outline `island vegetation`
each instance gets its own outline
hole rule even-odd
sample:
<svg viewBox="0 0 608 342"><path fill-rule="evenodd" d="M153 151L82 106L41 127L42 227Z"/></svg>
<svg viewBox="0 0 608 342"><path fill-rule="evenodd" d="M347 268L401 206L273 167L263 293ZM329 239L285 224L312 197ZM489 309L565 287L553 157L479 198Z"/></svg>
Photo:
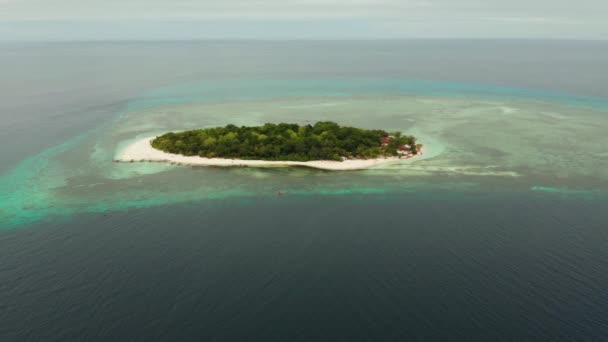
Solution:
<svg viewBox="0 0 608 342"><path fill-rule="evenodd" d="M333 122L325 121L310 125L303 125L282 123L276 124L268 123L262 126L252 127L229 125L222 127L192 130L180 132L171 132L157 137L150 142L154 148L168 153L209 158L221 158L251 160L286 161L298 161L329 160L342 161L346 159L366 159L417 154L419 147L414 136L403 135L399 132L390 133L383 130L371 130L352 127L343 127Z"/></svg>

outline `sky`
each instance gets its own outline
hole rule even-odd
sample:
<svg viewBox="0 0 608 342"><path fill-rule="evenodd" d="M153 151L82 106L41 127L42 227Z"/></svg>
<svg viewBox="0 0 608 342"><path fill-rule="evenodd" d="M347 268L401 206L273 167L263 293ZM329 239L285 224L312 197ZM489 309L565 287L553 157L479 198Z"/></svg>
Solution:
<svg viewBox="0 0 608 342"><path fill-rule="evenodd" d="M43 0L0 0L0 40L18 41L23 40L88 40L139 39L148 40L213 39L361 39L496 38L561 39L608 39L608 0L348 0Z"/></svg>

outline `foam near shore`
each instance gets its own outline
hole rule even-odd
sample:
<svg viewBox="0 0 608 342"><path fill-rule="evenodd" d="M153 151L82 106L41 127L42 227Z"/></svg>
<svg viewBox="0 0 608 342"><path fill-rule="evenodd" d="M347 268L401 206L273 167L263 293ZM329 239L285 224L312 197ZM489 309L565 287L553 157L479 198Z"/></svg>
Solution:
<svg viewBox="0 0 608 342"><path fill-rule="evenodd" d="M218 158L205 158L197 156L186 156L164 152L155 148L150 144L156 137L149 137L136 141L125 147L116 157L113 161L120 162L162 162L182 165L201 166L224 167L267 167L290 166L300 166L326 170L360 170L369 168L383 164L397 162L414 158L422 154L422 150L415 156L387 157L372 159L349 159L342 161L329 161L325 160L301 162L295 161L277 161L255 160L228 159Z"/></svg>

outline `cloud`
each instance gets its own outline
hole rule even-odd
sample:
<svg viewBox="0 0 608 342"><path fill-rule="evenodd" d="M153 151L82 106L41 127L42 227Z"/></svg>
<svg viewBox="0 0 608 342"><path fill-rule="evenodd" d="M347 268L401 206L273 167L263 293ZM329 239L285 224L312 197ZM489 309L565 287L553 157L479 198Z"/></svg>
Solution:
<svg viewBox="0 0 608 342"><path fill-rule="evenodd" d="M560 18L538 17L484 17L486 18L481 18L482 20L499 22L516 23L553 23L570 24L574 24L577 22L570 19Z"/></svg>
<svg viewBox="0 0 608 342"><path fill-rule="evenodd" d="M18 35L19 31L38 21L39 30L56 27L71 27L87 30L94 30L97 36L105 33L103 23L112 22L125 29L140 32L145 28L155 32L157 36L164 28L171 29L175 22L189 23L185 27L196 31L198 27L212 27L216 37L236 36L251 37L250 31L236 32L234 28L269 27L264 30L253 30L261 34L273 30L281 30L281 36L289 36L291 31L296 36L307 36L306 31L314 32L314 38L321 33L312 25L332 28L318 38L353 36L347 31L356 27L355 33L359 36L384 38L415 37L447 37L580 38L608 39L608 0L578 0L575 4L570 0L0 0L0 26L4 25L6 31ZM62 23L66 25L56 25L43 23Z"/></svg>
<svg viewBox="0 0 608 342"><path fill-rule="evenodd" d="M132 19L178 20L233 19L265 19L288 20L326 19L364 17L378 17L393 16L432 7L430 0L339 0L335 1L317 0L224 0L220 1L210 0L107 0L0 0L0 19L20 21L33 20L109 20Z"/></svg>

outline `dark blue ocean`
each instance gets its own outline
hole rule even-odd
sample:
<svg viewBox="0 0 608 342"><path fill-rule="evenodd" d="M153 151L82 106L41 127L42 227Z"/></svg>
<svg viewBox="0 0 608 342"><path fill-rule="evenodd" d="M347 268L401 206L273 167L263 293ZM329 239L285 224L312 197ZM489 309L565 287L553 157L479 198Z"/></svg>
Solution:
<svg viewBox="0 0 608 342"><path fill-rule="evenodd" d="M362 184L357 175L338 176L312 172L270 171L257 176L296 188L312 181L329 188L329 182L343 182L339 191L300 191L279 198L271 192L251 192L251 174L232 186L249 192L215 198L169 201L177 192L170 176L152 178L158 186L149 189L152 204L136 205L121 189L138 179L121 180L98 194L119 204L78 211L74 198L95 202L96 189L43 192L35 178L14 187L2 187L0 222L7 222L0 230L0 341L503 341L602 341L608 339L608 206L606 174L600 167L607 157L601 144L576 176L570 171L546 178L532 170L527 177L482 180L480 175L437 173L405 191L385 191L377 177ZM557 101L562 106L575 106L573 99L592 108L604 106L608 93L608 43L565 41L434 41L237 42L5 43L0 46L0 179L11 180L28 165L39 167L46 150L110 124L134 102L158 89L204 81L210 84L289 82L294 79L331 79L355 89L360 79L380 79L384 82L441 82L464 90L502 89L492 96L523 97L527 100ZM225 170L185 168L170 174L196 183ZM13 207L2 199L21 200L23 190L36 206L19 208L18 225ZM509 157L478 147L474 151L507 163ZM57 187L73 185L85 176L78 174ZM569 165L567 160L547 159L547 165ZM62 164L78 169L78 163L69 159ZM525 191L530 184L554 184ZM378 191L361 191L372 182ZM594 116L601 125L608 117ZM41 214L38 204L49 205ZM231 102L230 96L216 101Z"/></svg>

